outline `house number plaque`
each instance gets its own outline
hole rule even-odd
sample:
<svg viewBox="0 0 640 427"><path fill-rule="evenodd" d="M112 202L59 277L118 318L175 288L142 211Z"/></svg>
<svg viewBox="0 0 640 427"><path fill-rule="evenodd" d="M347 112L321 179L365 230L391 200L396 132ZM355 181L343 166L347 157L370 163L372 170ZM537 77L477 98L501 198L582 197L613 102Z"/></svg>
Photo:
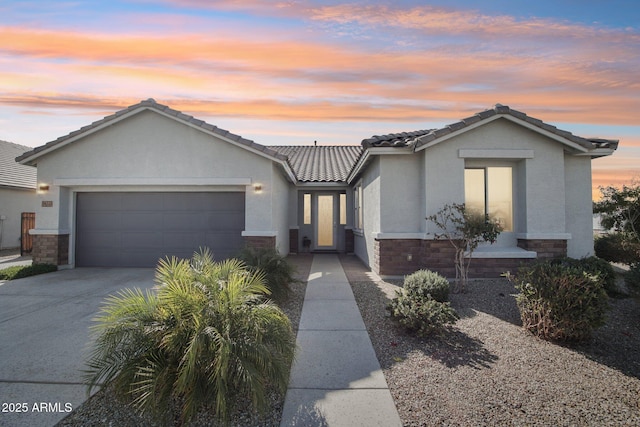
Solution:
<svg viewBox="0 0 640 427"><path fill-rule="evenodd" d="M42 201L42 207L53 207L53 201Z"/></svg>

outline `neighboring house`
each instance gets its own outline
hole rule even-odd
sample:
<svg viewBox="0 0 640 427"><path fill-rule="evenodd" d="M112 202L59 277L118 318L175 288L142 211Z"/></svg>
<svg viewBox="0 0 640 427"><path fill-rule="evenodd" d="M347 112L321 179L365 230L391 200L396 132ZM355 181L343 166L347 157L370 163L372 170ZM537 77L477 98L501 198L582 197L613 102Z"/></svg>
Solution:
<svg viewBox="0 0 640 427"><path fill-rule="evenodd" d="M618 141L581 138L501 105L441 129L380 136L364 140L359 146L262 146L148 99L22 155L16 160L25 165L38 165L38 182L49 187L39 198L34 239L34 257L38 260L73 266L152 266L164 255L188 256L200 246L209 246L219 258L232 255L244 245L275 248L282 253L309 251L353 252L380 275L401 275L423 267L453 275L453 260L450 242L434 240L435 227L425 219L448 203L464 202L498 217L505 229L496 245L478 248L473 275L491 277L532 258L568 255L578 257L593 254L591 183L591 159L612 154Z"/></svg>
<svg viewBox="0 0 640 427"><path fill-rule="evenodd" d="M36 168L19 164L15 161L16 157L30 150L32 148L0 140L0 249L6 249L21 248L21 223L22 213L34 212L36 200Z"/></svg>

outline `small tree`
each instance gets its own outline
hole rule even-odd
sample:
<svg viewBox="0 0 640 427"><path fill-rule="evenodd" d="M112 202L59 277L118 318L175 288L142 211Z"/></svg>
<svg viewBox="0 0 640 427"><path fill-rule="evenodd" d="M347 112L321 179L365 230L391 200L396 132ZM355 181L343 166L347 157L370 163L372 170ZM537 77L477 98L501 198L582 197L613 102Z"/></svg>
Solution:
<svg viewBox="0 0 640 427"><path fill-rule="evenodd" d="M465 292L472 253L481 242L487 242L494 243L502 230L502 226L487 215L466 209L465 204L454 204L447 204L437 213L426 218L443 231L435 234L436 239L447 239L455 249L456 284L453 292Z"/></svg>
<svg viewBox="0 0 640 427"><path fill-rule="evenodd" d="M614 230L621 234L623 247L635 247L640 241L640 180L636 179L629 185L623 185L622 189L611 186L605 187L599 187L602 194L602 199L594 204L594 212L601 214L601 222L604 228L610 230Z"/></svg>

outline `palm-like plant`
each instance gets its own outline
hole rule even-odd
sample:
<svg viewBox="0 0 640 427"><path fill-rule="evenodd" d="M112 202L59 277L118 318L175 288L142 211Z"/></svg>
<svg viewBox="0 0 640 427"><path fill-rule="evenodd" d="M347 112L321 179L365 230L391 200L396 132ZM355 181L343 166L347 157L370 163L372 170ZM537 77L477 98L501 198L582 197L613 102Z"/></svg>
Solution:
<svg viewBox="0 0 640 427"><path fill-rule="evenodd" d="M144 294L139 290L128 290L108 298L93 329L97 339L88 365L87 380L90 389L101 383L111 383L118 395L130 399L139 410L161 417L166 416L174 398L180 403L181 422L189 421L202 409L212 410L222 419L226 420L238 397L249 396L256 410L266 410L268 389L273 387L280 392L286 391L290 367L295 351L295 337L289 320L280 309L262 296L269 293L262 273L249 271L239 260L215 262L208 250L202 250L189 261L175 259L161 260L156 270L157 291Z"/></svg>

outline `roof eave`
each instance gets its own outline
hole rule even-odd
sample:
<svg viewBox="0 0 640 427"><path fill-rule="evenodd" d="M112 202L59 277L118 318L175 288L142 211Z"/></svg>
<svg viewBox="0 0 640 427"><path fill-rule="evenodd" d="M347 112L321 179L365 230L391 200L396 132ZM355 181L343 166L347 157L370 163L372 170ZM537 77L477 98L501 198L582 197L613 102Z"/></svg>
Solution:
<svg viewBox="0 0 640 427"><path fill-rule="evenodd" d="M366 166L370 159L371 155L369 149L365 149L362 154L358 159L352 169L348 176L346 182L351 185L353 182L359 175Z"/></svg>
<svg viewBox="0 0 640 427"><path fill-rule="evenodd" d="M46 144L22 155L16 158L16 161L24 165L37 166L35 160L43 156L59 149L78 140L100 131L125 119L133 116L145 110L152 110L149 106L142 106L132 109L128 111L103 118L104 122L95 126L90 125L68 134ZM156 112L161 113L156 109L152 109Z"/></svg>
<svg viewBox="0 0 640 427"><path fill-rule="evenodd" d="M231 144L281 164L287 176L295 183L296 178L287 161L287 157L267 147L226 131L227 136L218 131L218 128L203 121L175 110L151 100L147 100L111 115L101 119L102 123L89 125L37 148L18 157L16 161L24 165L35 166L37 159L78 140L97 132L144 111L151 111L177 121L190 127Z"/></svg>
<svg viewBox="0 0 640 427"><path fill-rule="evenodd" d="M615 149L613 148L597 148L584 153L579 153L575 155L583 157L588 156L595 159L596 158L604 157L612 155L615 151Z"/></svg>

